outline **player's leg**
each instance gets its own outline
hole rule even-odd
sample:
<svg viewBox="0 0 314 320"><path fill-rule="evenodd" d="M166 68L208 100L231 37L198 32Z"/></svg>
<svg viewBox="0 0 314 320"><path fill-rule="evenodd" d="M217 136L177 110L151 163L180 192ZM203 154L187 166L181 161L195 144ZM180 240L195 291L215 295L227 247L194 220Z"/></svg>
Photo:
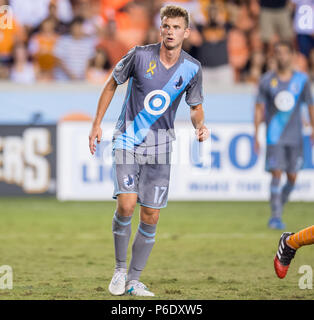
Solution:
<svg viewBox="0 0 314 320"><path fill-rule="evenodd" d="M293 249L289 247L286 243L287 238L291 235L293 234L289 232L284 232L281 236L279 241L278 248L276 255L274 259L274 265L275 271L277 275L281 279L285 277L289 267L291 260L294 258L296 250Z"/></svg>
<svg viewBox="0 0 314 320"><path fill-rule="evenodd" d="M282 189L282 193L281 198L282 206L284 206L288 200L290 195L294 188L297 176L297 173L288 173L287 171L287 179L286 183L283 187Z"/></svg>
<svg viewBox="0 0 314 320"><path fill-rule="evenodd" d="M270 172L272 176L270 186L270 197L271 217L268 223L269 228L276 229L284 229L285 227L282 221L282 210L281 193L281 189L280 182L283 168L285 168L285 160L284 147L280 145L268 145L266 152L266 170Z"/></svg>
<svg viewBox="0 0 314 320"><path fill-rule="evenodd" d="M131 221L134 210L136 205L137 199L137 193L126 193L117 195L117 208L114 214L112 222L112 229L114 241L115 257L115 269L114 274L111 281L109 285L109 290L111 294L116 295L121 295L125 293L125 289L127 273L127 252L129 241L131 234Z"/></svg>
<svg viewBox="0 0 314 320"><path fill-rule="evenodd" d="M136 206L137 200L137 194L127 193L129 194L119 194L117 197L117 208L114 215L112 223L112 228L114 241L116 264L115 270L122 270L126 273L127 266L126 262L127 250L129 241L131 234L131 221L134 210Z"/></svg>
<svg viewBox="0 0 314 320"><path fill-rule="evenodd" d="M270 187L270 199L271 213L271 217L269 221L268 226L273 229L282 229L285 227L284 226L281 220L282 218L282 209L281 194L281 190L280 183L282 172L279 170L273 170L271 171L272 177Z"/></svg>
<svg viewBox="0 0 314 320"><path fill-rule="evenodd" d="M294 188L297 177L297 172L302 168L304 160L303 157L303 147L301 142L299 145L295 146L286 146L285 149L285 155L287 163L287 181L282 190L282 205L284 205L288 200L290 195Z"/></svg>
<svg viewBox="0 0 314 320"><path fill-rule="evenodd" d="M124 293L125 289L127 266L127 252L129 241L131 234L131 220L137 202L138 178L137 180L138 167L139 166L125 159L126 152L122 150L117 150L113 153L114 159L113 168L114 190L113 198L117 199L117 207L112 220L112 229L114 242L115 256L115 269L114 274L109 286L109 291L115 295L120 295ZM130 152L127 157L133 156Z"/></svg>
<svg viewBox="0 0 314 320"><path fill-rule="evenodd" d="M290 264L295 255L297 249L298 249L302 246L307 245L314 244L314 225L295 233L296 234L287 232L283 233L280 239L278 249L274 261L274 266L276 274L280 278L284 278L286 275Z"/></svg>
<svg viewBox="0 0 314 320"><path fill-rule="evenodd" d="M129 294L140 295L153 295L139 280L140 275L145 266L154 244L155 238L156 228L159 216L160 209L166 207L167 203L170 172L170 155L166 154L163 156L159 156L156 164L146 164L141 166L138 186L139 184L138 196L141 207L140 214L140 224L133 243L132 250L132 257L128 272L128 281L126 286L126 290Z"/></svg>
<svg viewBox="0 0 314 320"><path fill-rule="evenodd" d="M155 242L156 227L157 225L160 210L152 208L141 206L140 211L140 221L137 232L135 236L134 241L132 247L132 258L130 263L127 277L126 292L132 295L145 296L154 296L154 294L148 290L148 289L144 284L139 281L140 276L146 264Z"/></svg>
<svg viewBox="0 0 314 320"><path fill-rule="evenodd" d="M302 246L307 245L314 244L314 225L311 226L300 231L296 233L289 236L286 240L287 245L296 250L300 248Z"/></svg>

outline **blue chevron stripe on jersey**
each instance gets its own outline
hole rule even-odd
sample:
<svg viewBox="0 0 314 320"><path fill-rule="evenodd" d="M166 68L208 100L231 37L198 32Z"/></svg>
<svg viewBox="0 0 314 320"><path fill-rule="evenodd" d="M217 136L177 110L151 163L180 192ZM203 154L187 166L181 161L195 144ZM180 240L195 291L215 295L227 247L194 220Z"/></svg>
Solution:
<svg viewBox="0 0 314 320"><path fill-rule="evenodd" d="M267 131L267 138L266 136L267 144L270 145L276 144L278 143L283 132L287 125L296 106L300 95L303 89L306 82L306 77L303 73L295 72L291 79L289 83L288 91L294 96L294 104L289 110L285 111L278 111L273 117L270 121Z"/></svg>
<svg viewBox="0 0 314 320"><path fill-rule="evenodd" d="M158 120L177 98L186 88L186 87L197 73L199 69L198 65L186 59L183 61L167 83L161 90L154 90L146 95L143 108L136 116L133 121L129 124L124 133L119 135L115 140L114 145L114 149L122 149L133 150L135 146L140 144L143 142L149 131L151 126ZM179 79L178 83L175 81Z"/></svg>

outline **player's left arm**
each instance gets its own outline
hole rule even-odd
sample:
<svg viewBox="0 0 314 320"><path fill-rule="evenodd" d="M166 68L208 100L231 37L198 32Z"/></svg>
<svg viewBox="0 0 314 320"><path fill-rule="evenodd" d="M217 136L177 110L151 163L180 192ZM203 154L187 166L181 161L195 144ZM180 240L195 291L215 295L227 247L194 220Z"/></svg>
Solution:
<svg viewBox="0 0 314 320"><path fill-rule="evenodd" d="M314 144L314 102L311 90L311 84L309 79L307 79L307 80L304 87L304 91L303 100L308 106L309 114L311 129L312 129L311 138L312 144Z"/></svg>
<svg viewBox="0 0 314 320"><path fill-rule="evenodd" d="M311 127L312 131L311 134L311 141L314 146L314 104L312 104L308 106L309 111L309 115Z"/></svg>
<svg viewBox="0 0 314 320"><path fill-rule="evenodd" d="M207 128L204 124L204 111L201 103L197 105L193 106L190 107L190 114L192 123L195 129L196 138L201 142L205 140L209 137L209 132Z"/></svg>
<svg viewBox="0 0 314 320"><path fill-rule="evenodd" d="M191 81L187 89L185 98L186 102L190 107L190 115L192 123L194 127L197 140L201 142L205 140L209 137L209 132L207 128L204 123L204 112L202 104L203 102L202 74L201 65L199 67L198 72Z"/></svg>

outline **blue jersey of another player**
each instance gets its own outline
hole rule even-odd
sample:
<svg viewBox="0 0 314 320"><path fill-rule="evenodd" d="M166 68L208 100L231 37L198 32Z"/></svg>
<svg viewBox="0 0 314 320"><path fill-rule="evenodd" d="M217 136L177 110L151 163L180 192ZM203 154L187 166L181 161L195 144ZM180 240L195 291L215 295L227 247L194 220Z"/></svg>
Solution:
<svg viewBox="0 0 314 320"><path fill-rule="evenodd" d="M129 83L121 113L116 126L113 139L113 148L130 150L143 154L153 154L169 152L171 143L175 138L174 131L174 122L177 109L183 94L186 93L186 101L188 105L193 106L203 103L202 84L202 72L200 63L184 51L182 50L179 58L175 65L168 69L164 67L159 58L160 43L144 46L139 46L135 47L128 52L116 66L113 72L113 77L118 84L122 84L129 79Z"/></svg>
<svg viewBox="0 0 314 320"><path fill-rule="evenodd" d="M300 109L303 102L304 104L313 105L313 99L311 93L310 82L307 75L305 73L294 71L290 81L281 81L275 72L268 72L261 78L256 102L265 105L265 118L267 129L266 137L267 145L273 145L277 144L288 145L298 145L302 143L302 122Z"/></svg>

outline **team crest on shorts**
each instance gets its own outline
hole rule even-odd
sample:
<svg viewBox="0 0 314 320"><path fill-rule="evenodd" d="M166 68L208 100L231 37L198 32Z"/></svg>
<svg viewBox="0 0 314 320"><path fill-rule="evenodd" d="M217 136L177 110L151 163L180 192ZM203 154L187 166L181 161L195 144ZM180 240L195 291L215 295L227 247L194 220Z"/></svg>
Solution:
<svg viewBox="0 0 314 320"><path fill-rule="evenodd" d="M130 174L126 176L123 179L124 186L128 189L129 189L133 188L135 183L134 182L134 175L130 175Z"/></svg>

